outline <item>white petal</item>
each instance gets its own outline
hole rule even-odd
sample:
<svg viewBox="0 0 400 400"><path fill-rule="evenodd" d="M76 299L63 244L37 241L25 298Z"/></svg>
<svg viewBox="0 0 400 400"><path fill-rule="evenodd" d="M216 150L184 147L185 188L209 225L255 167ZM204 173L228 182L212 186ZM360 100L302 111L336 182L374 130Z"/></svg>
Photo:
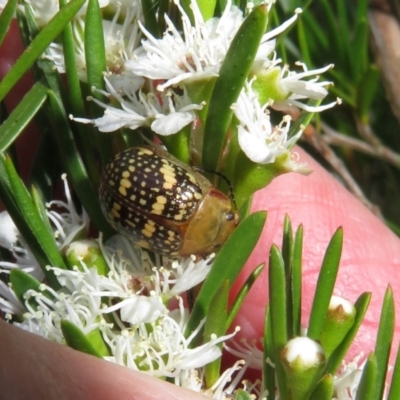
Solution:
<svg viewBox="0 0 400 400"><path fill-rule="evenodd" d="M159 297L135 296L134 297L121 302L121 321L127 322L131 324L136 325L140 323L147 323L152 322L156 320L162 315L166 313L167 311L160 298Z"/></svg>
<svg viewBox="0 0 400 400"><path fill-rule="evenodd" d="M256 135L249 132L240 125L238 128L238 139L240 147L249 159L256 163L262 163L260 164L270 163L275 160L275 156L264 140Z"/></svg>
<svg viewBox="0 0 400 400"><path fill-rule="evenodd" d="M9 249L17 240L17 236L19 232L10 216L7 211L0 212L0 246Z"/></svg>
<svg viewBox="0 0 400 400"><path fill-rule="evenodd" d="M152 130L156 133L162 135L167 136L178 132L184 127L190 123L195 120L195 114L189 111L187 112L178 112L167 115L161 117L156 119L151 125Z"/></svg>

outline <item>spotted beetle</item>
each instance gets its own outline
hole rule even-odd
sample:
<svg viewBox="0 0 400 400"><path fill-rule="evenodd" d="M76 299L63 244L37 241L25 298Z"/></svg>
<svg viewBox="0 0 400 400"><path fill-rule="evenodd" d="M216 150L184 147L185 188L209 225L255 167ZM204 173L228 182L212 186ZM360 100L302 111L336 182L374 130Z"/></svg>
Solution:
<svg viewBox="0 0 400 400"><path fill-rule="evenodd" d="M230 199L214 187L205 176L177 159L162 149L143 146L130 148L116 155L115 159L107 165L100 184L99 195L103 212L114 229L140 246L169 257L186 257L192 255L203 257L215 251L224 243L238 223L237 213L232 210Z"/></svg>

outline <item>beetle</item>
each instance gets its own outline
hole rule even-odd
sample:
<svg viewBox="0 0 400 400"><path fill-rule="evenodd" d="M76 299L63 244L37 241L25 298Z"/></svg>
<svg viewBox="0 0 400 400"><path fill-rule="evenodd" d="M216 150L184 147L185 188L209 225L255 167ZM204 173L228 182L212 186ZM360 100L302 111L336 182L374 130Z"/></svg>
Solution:
<svg viewBox="0 0 400 400"><path fill-rule="evenodd" d="M171 258L191 256L204 257L221 247L238 223L237 213L232 210L231 201L226 195L214 187L204 175L179 160L164 150L147 146L141 146L127 149L117 154L112 162L107 165L101 180L99 191L100 202L104 215L116 231L140 246Z"/></svg>

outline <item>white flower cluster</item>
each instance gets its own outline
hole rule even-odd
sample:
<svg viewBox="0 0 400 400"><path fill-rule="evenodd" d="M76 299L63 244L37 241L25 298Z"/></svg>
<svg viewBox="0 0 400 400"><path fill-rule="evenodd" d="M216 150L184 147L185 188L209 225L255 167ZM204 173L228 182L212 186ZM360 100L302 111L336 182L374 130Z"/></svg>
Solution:
<svg viewBox="0 0 400 400"><path fill-rule="evenodd" d="M165 14L166 29L161 38L157 38L145 28L140 1L123 2L114 0L104 1L100 2L105 16L112 16L111 20L104 19L103 26L106 51L105 91L97 89L110 100L109 104L93 99L105 109L103 116L93 120L75 116L70 118L82 123L93 123L101 132L110 132L124 127L134 130L140 127L147 127L157 134L163 136L175 134L198 120L198 111L205 106L205 99L192 100L191 93L198 93L201 87L217 77L233 39L241 26L245 18L241 10L228 1L225 9L219 18L205 20L195 0L191 1L193 23L178 0L174 2L182 20L182 30L178 30L171 19ZM324 99L330 82L318 82L318 75L328 70L332 65L309 72L302 63L299 72L290 71L275 54L275 38L296 20L300 10L296 10L294 16L277 28L264 34L251 70L251 75L236 104L232 104L235 117L232 128L238 130L239 144L243 152L254 162L264 164L272 163L279 159L290 170L298 169L289 150L301 134L301 130L288 140L290 121L287 116L276 128L271 124L268 107L285 110L295 107L313 111L321 111L337 103L332 103L324 106L310 107L301 101L307 99ZM85 8L83 8L73 22L78 70L82 81L86 80L83 34ZM65 72L63 48L55 42L46 56L52 59L60 72ZM43 2L31 0L31 7L46 21L54 14L56 6L46 7L47 13L43 13ZM271 7L272 2L267 1L267 8Z"/></svg>
<svg viewBox="0 0 400 400"><path fill-rule="evenodd" d="M60 212L48 209L47 214L52 223L57 244L67 257L73 256L79 262L69 270L49 267L54 273L61 287L57 290L42 282L37 289L27 289L21 302L11 287L0 280L0 312L16 326L61 344L66 343L62 328L63 320L72 323L88 338L96 334L102 338L106 354L102 354L104 359L156 377L170 377L177 385L199 391L204 391L202 367L221 356L221 344L235 335L235 333L219 337L212 335L209 341L197 346L192 345L193 339L203 327L204 321L186 338L185 333L189 315L182 295L203 281L209 272L214 255L198 261L193 257L171 261L164 267L160 265L160 257L153 262L144 251L135 247L126 239L117 235L112 238L104 245L100 236L97 242L85 239L73 242L73 238L88 226L86 215L79 216L73 204L68 188L65 184L67 202L51 202L48 206L55 206ZM43 281L43 273L19 235L7 213L3 211L0 215L0 221L6 225L0 232L0 245L11 250L16 258L15 262L0 262L0 273L8 273L13 269L20 269ZM241 367L240 362L226 371L224 375L207 393L211 398L223 398L228 381ZM95 248L106 263L108 270L107 274L101 274L97 264L88 266L84 261L84 255Z"/></svg>

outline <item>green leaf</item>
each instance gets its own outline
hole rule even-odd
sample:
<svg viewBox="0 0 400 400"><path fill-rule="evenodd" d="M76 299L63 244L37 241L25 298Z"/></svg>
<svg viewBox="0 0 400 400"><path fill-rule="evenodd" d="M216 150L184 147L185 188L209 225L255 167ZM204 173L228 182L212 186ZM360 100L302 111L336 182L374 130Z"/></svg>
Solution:
<svg viewBox="0 0 400 400"><path fill-rule="evenodd" d="M40 109L47 98L47 88L38 81L29 91L18 105L12 112L4 123L0 127L0 151L4 152L16 140L19 135L33 118Z"/></svg>
<svg viewBox="0 0 400 400"><path fill-rule="evenodd" d="M43 201L47 202L52 200L55 187L61 173L58 154L56 145L48 130L42 132L40 138L34 157L28 182L38 190Z"/></svg>
<svg viewBox="0 0 400 400"><path fill-rule="evenodd" d="M314 390L309 398L309 400L331 400L334 392L333 379L332 375L325 375L318 383Z"/></svg>
<svg viewBox="0 0 400 400"><path fill-rule="evenodd" d="M292 268L293 246L293 234L291 222L288 215L285 215L284 224L282 246L282 256L284 264L285 272L286 288L287 292L286 307L287 325L288 339L293 336L293 311L292 286Z"/></svg>
<svg viewBox="0 0 400 400"><path fill-rule="evenodd" d="M302 261L303 239L303 227L301 224L297 229L294 242L293 253L292 275L291 280L292 302L292 321L293 328L292 337L300 336L301 326L301 317L302 295Z"/></svg>
<svg viewBox="0 0 400 400"><path fill-rule="evenodd" d="M94 329L85 336L88 340L96 350L98 354L102 357L110 356L111 354L108 347L103 338L101 331L98 329Z"/></svg>
<svg viewBox="0 0 400 400"><path fill-rule="evenodd" d="M374 65L370 65L358 84L357 91L357 110L361 120L365 124L369 124L369 120L371 116L370 113L371 108L377 96L377 91L379 86L380 76L380 72L378 68Z"/></svg>
<svg viewBox="0 0 400 400"><path fill-rule="evenodd" d="M268 394L268 400L272 400L275 399L275 370L274 366L272 366L270 361L274 360L272 333L271 323L270 308L268 304L265 313L264 323L263 350L264 355L263 360L264 360L263 365L262 379L263 391L267 390Z"/></svg>
<svg viewBox="0 0 400 400"><path fill-rule="evenodd" d="M217 0L197 0L197 3L204 20L205 21L206 21L214 16L214 11L216 6Z"/></svg>
<svg viewBox="0 0 400 400"><path fill-rule="evenodd" d="M339 266L341 255L343 240L343 231L340 227L333 236L326 251L319 275L311 311L309 325L307 335L310 339L318 340L320 333L321 333L325 318L333 291Z"/></svg>
<svg viewBox="0 0 400 400"><path fill-rule="evenodd" d="M99 5L98 0L89 0L85 20L85 31L84 35L85 45L85 57L87 72L87 81L90 88L94 87L97 89L104 89L104 73L107 69L104 38L102 14ZM113 156L112 135L97 133L96 137L98 149L103 167L111 160ZM92 101L88 107L92 117L97 117L105 111ZM105 100L104 95L95 90L91 95L103 102Z"/></svg>
<svg viewBox="0 0 400 400"><path fill-rule="evenodd" d="M63 107L58 97L51 91L49 91L49 105L52 118L49 122L51 123L55 134L54 137L57 143L62 163L67 172L69 179L71 179L74 188L83 206L89 215L90 219L99 231L103 232L105 237L109 237L113 232L102 212L97 195L88 177L84 166L77 149L70 129L68 124L68 120Z"/></svg>
<svg viewBox="0 0 400 400"><path fill-rule="evenodd" d="M202 163L203 167L209 170L217 171L219 166L218 164L225 144L229 126L232 116L231 106L237 99L247 77L256 54L262 37L265 31L267 22L267 8L264 4L254 8L247 18L244 21L233 39L219 72L219 76L215 84L209 105L207 118L204 129L204 140L202 158Z"/></svg>
<svg viewBox="0 0 400 400"><path fill-rule="evenodd" d="M87 79L89 87L93 86L99 89L104 89L104 83L103 74L107 68L106 63L105 44L104 40L103 23L101 11L98 0L89 0L88 2L85 20L85 30L84 34L85 50L85 57L87 72ZM99 97L99 95L94 92L93 97Z"/></svg>
<svg viewBox="0 0 400 400"><path fill-rule="evenodd" d="M260 236L265 223L266 212L260 211L250 215L241 222L228 239L217 255L212 268L209 274L203 284L195 303L186 329L185 336L188 337L198 326L208 313L210 308L211 302L214 296L227 279L232 284L243 267L254 248ZM199 340L199 335L196 340L192 341L193 345L197 344Z"/></svg>
<svg viewBox="0 0 400 400"><path fill-rule="evenodd" d="M363 370L363 373L360 382L358 386L357 394L355 400L365 400L382 399L382 397L375 397L374 394L375 383L377 376L377 362L375 357L373 353L371 353L368 358Z"/></svg>
<svg viewBox="0 0 400 400"><path fill-rule="evenodd" d="M0 47L8 31L15 12L17 5L17 0L8 0L5 4L5 6L0 14Z"/></svg>
<svg viewBox="0 0 400 400"><path fill-rule="evenodd" d="M207 316L204 329L204 341L205 343L210 341L213 334L219 337L225 334L227 327L227 313L229 289L229 281L225 281L221 288L214 296L212 300L212 311ZM216 360L206 365L204 369L206 385L207 388L212 387L216 382L220 376L221 360L219 356Z"/></svg>
<svg viewBox="0 0 400 400"><path fill-rule="evenodd" d="M18 175L10 158L2 155L0 158L3 168L7 175L9 184L10 195L18 212L12 213L13 206L9 211L12 218L17 217L15 222L21 234L27 242L28 246L34 254L41 253L45 256L46 263L40 265L48 280L54 287L58 287L58 281L52 271L48 271L46 267L49 265L61 268L66 269L64 262L58 250L53 234L48 232L47 227L43 222L33 203L29 193ZM36 239L34 243L29 238L33 234ZM22 221L18 218L22 216ZM35 243L39 245L37 248Z"/></svg>
<svg viewBox="0 0 400 400"><path fill-rule="evenodd" d="M393 337L395 322L395 314L393 293L390 284L386 291L383 303L382 308L378 331L374 354L376 359L376 372L375 383L374 398L379 399L383 398L383 392L384 394L386 375L389 361L391 346Z"/></svg>
<svg viewBox="0 0 400 400"><path fill-rule="evenodd" d="M265 265L266 264L262 263L255 268L246 280L244 284L243 284L235 298L233 303L229 311L226 328L227 328L231 325L241 306L252 286L264 269Z"/></svg>
<svg viewBox="0 0 400 400"><path fill-rule="evenodd" d="M371 297L371 293L363 293L357 300L354 305L356 309L356 314L353 325L341 343L332 354L329 358L326 366L325 373L330 373L328 374L334 375L338 370L360 327L363 321L364 317L369 305Z"/></svg>
<svg viewBox="0 0 400 400"><path fill-rule="evenodd" d="M288 341L287 320L287 309L286 286L284 262L279 250L274 244L270 249L269 268L269 307L271 319L271 328L273 352L273 361L275 365L277 380L279 391L283 399L287 398L287 388L286 375L280 360L280 355L281 351Z"/></svg>
<svg viewBox="0 0 400 400"><path fill-rule="evenodd" d="M99 358L103 358L100 353L93 345L86 336L76 325L71 322L67 320L61 320L61 329L64 337L68 346L74 349L82 352L88 354L92 355Z"/></svg>
<svg viewBox="0 0 400 400"><path fill-rule="evenodd" d="M399 345L396 360L393 371L392 376L390 387L388 395L387 400L396 400L400 398L400 347Z"/></svg>
<svg viewBox="0 0 400 400"><path fill-rule="evenodd" d="M23 53L0 83L0 100L1 102L11 89L21 78L24 74L42 54L54 39L59 35L66 25L74 16L84 4L85 0L72 0L61 10L56 14L34 39L29 47Z"/></svg>
<svg viewBox="0 0 400 400"><path fill-rule="evenodd" d="M44 226L47 230L49 235L53 236L53 231L46 212L46 208L39 193L36 188L33 185L31 188L31 196L33 204Z"/></svg>
<svg viewBox="0 0 400 400"><path fill-rule="evenodd" d="M29 290L34 290L40 293L40 287L41 283L32 276L21 270L16 268L15 268L10 271L10 280L12 287L13 291L21 302L21 303L25 304L24 294Z"/></svg>
<svg viewBox="0 0 400 400"><path fill-rule="evenodd" d="M158 9L156 3L151 0L141 0L142 10L143 10L144 24L147 31L156 38L160 38L161 34L159 28L157 18L157 13Z"/></svg>
<svg viewBox="0 0 400 400"><path fill-rule="evenodd" d="M76 56L75 45L72 23L66 25L62 34L66 76L68 84L68 106L75 117L85 117L85 112L84 101L78 72ZM81 151L82 158L87 169L89 176L94 183L100 181L100 170L95 159L94 150L97 145L97 141L93 140L93 135L90 128L80 123L70 122L74 129L74 136L77 142L78 147ZM67 3L66 0L60 0L60 5L64 7Z"/></svg>

